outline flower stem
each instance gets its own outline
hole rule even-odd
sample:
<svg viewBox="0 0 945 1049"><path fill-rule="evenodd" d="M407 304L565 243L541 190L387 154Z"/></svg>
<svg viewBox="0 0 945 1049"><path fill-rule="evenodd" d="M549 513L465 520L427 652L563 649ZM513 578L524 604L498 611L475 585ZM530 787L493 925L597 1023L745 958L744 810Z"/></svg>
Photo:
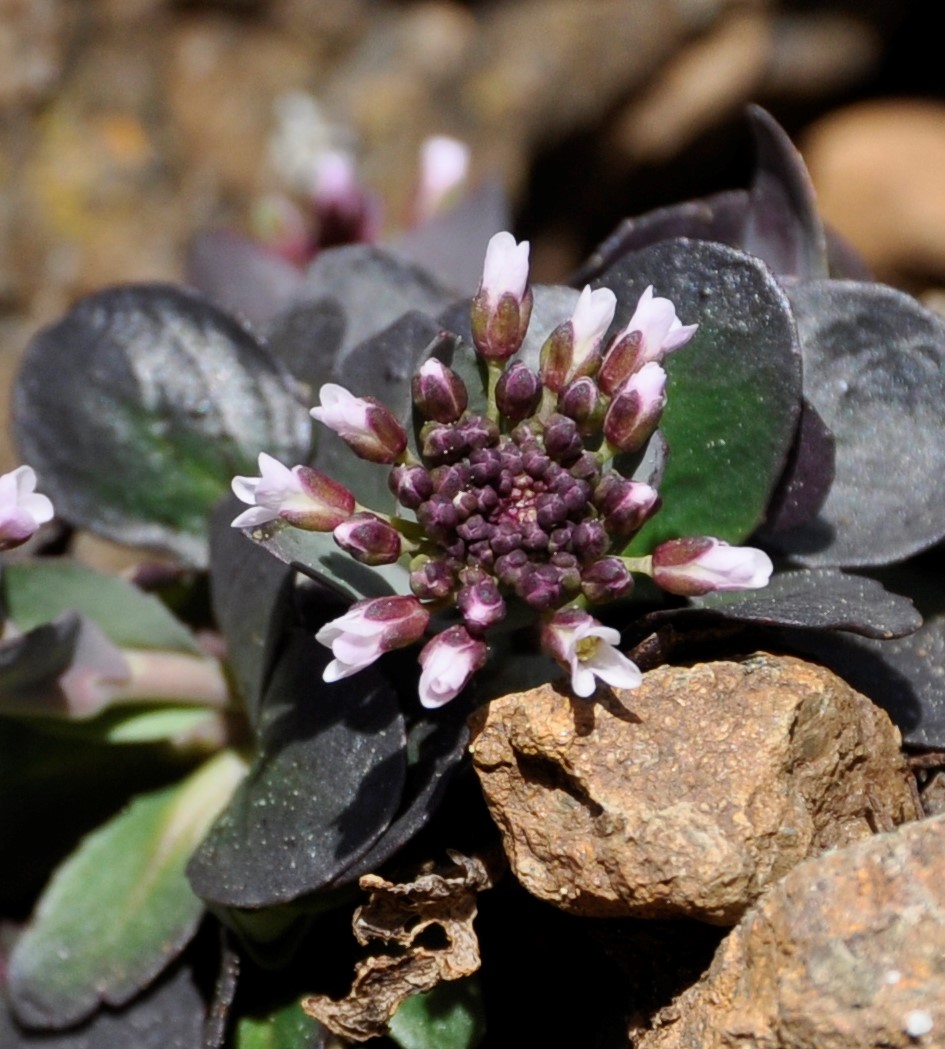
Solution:
<svg viewBox="0 0 945 1049"><path fill-rule="evenodd" d="M498 423L500 414L498 408L496 398L496 389L498 381L504 370L504 363L499 361L487 360L487 400L486 417L492 421Z"/></svg>

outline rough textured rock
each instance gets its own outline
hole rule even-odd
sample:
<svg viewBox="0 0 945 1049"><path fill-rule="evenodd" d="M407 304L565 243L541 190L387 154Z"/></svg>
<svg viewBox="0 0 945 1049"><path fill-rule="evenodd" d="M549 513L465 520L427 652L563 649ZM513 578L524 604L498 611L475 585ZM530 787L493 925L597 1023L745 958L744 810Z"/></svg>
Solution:
<svg viewBox="0 0 945 1049"><path fill-rule="evenodd" d="M945 1046L945 880L945 815L913 824L805 862L772 888L724 941L705 977L656 1017L656 1026L633 1041L637 1049L733 1049L763 1046L767 1049L858 1049Z"/></svg>
<svg viewBox="0 0 945 1049"><path fill-rule="evenodd" d="M899 734L884 713L827 670L794 658L758 654L744 661L656 669L635 692L599 689L595 701L582 701L548 686L496 700L474 718L473 760L515 873L529 891L574 913L599 916L692 917L720 924L734 923L763 890L811 854L852 843L917 816L909 772L901 755Z"/></svg>

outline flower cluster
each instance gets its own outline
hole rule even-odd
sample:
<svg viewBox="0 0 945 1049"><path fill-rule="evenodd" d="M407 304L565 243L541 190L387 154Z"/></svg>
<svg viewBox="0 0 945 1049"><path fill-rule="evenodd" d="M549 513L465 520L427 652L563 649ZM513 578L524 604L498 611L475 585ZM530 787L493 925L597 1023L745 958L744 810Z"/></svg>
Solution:
<svg viewBox="0 0 945 1049"><path fill-rule="evenodd" d="M490 632L506 618L511 603L526 608L540 625L541 648L565 669L577 696L591 696L598 680L628 689L640 684L640 670L617 648L619 632L598 622L587 609L629 595L635 573L648 574L667 592L690 596L712 591L766 586L773 566L763 551L730 546L711 536L664 541L648 557L626 557L620 552L659 507L659 493L647 483L624 476L614 462L641 452L658 425L667 398L663 357L690 341L698 326L681 324L672 302L645 289L628 324L605 342L617 302L611 290L584 288L571 317L554 329L541 348L537 369L515 359L528 330L532 301L528 280L528 245L500 232L489 243L481 285L470 311L473 342L489 376L484 409L471 410L469 392L458 374L434 355L429 357L412 380L412 398L420 422L417 459L409 452L407 430L384 405L329 383L311 415L340 435L360 458L390 465L389 487L405 513L390 517L357 505L351 493L318 471L300 465L290 469L262 454L259 478L236 477L233 491L251 506L232 523L243 528L280 518L297 527L333 532L335 541L355 559L373 566L409 558L411 595L360 601L316 635L334 654L323 676L331 682L357 672L387 651L422 640L434 614L452 609L461 621L435 633L420 652L420 699L426 707L437 707L456 696L488 657Z"/></svg>

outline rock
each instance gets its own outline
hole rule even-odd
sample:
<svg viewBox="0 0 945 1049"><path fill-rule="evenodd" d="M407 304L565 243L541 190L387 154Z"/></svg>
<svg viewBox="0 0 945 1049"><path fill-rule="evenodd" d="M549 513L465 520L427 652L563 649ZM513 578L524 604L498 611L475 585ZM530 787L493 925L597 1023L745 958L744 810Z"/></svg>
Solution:
<svg viewBox="0 0 945 1049"><path fill-rule="evenodd" d="M723 943L704 978L656 1016L655 1026L634 1038L635 1049L745 1049L870 1049L945 1045L945 885L945 815L925 820L801 863L765 895Z"/></svg>
<svg viewBox="0 0 945 1049"><path fill-rule="evenodd" d="M945 190L938 175L945 163L945 104L911 100L888 100L858 104L829 114L810 127L800 145L810 171L822 216L859 250L880 279L894 282L915 280L916 275L941 281L945 276Z"/></svg>
<svg viewBox="0 0 945 1049"><path fill-rule="evenodd" d="M613 693L601 688L592 702L575 699L549 685L498 699L474 715L472 756L492 815L499 827L515 874L529 891L574 913L594 916L692 917L718 924L733 924L762 891L809 855L854 842L917 816L910 775L900 752L900 735L882 711L826 669L796 659L760 653L743 661L660 668L647 674L640 689Z"/></svg>

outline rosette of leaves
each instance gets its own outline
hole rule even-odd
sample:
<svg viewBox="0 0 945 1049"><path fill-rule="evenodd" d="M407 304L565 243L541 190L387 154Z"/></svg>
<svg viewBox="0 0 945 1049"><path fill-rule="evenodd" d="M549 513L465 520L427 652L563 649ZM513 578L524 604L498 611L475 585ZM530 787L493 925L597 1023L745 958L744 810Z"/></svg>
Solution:
<svg viewBox="0 0 945 1049"><path fill-rule="evenodd" d="M12 754L36 746L50 765L66 730L82 734L81 783L109 782L125 747L135 746L125 809L99 801L57 845L63 861L14 948L9 989L13 1015L0 1017L12 1045L126 1045L129 1029L172 1030L172 1016L204 1028L206 1045L298 1047L319 1042L295 1008L321 931L360 874L377 869L429 824L463 758L468 707L520 683L535 667L520 659L438 712L419 709L413 653L392 653L338 687L320 681L327 651L312 640L315 630L354 598L407 591L406 571L358 566L324 536L276 526L258 547L229 527L233 506L216 509L234 474L252 473L258 451L324 469L378 510L391 502L384 471L355 460L327 433L312 449L307 414L311 391L326 380L380 399L409 421L411 374L430 351L449 356L474 396L479 380L468 338L468 306L424 271L374 247L325 252L281 308L264 308L265 329L254 332L198 294L163 285L131 286L91 295L31 342L15 390L15 431L23 458L35 467L66 523L175 554L209 577L216 627L226 640L230 692L220 733L201 763L175 752L173 719L133 744L115 737L109 713L82 726L59 716L38 730L34 718L12 709L0 725L0 739ZM705 534L768 545L786 568L765 591L682 600L639 597L608 612L642 662L671 658L678 646L743 647L753 639L813 651L826 661L862 646L910 690L893 713L916 742L945 740L945 717L933 704L936 675L914 669L921 646L889 640L916 630L920 621L910 601L845 568L876 569L936 545L942 537L940 404L945 327L905 295L848 275L851 263L823 231L799 157L768 116L753 112L760 161L753 186L631 220L606 242L579 276L614 289L620 303L614 326L624 325L643 288L652 283L699 332L669 363L669 402L664 415L663 509L632 542L635 555L670 537ZM78 624L88 618L107 634L111 599L63 592L63 602L17 622L16 601L6 597L20 635L2 651L4 688L58 684L77 657ZM535 363L542 340L574 305L573 287L538 287L524 359ZM199 947L222 960L214 992L196 992L191 964ZM31 771L12 762L5 796L29 794ZM53 847L38 861L36 881L54 866ZM8 913L22 920L31 882ZM220 952L209 915L228 931ZM121 910L132 899L139 908L137 926ZM264 979L260 965L278 968L280 981ZM921 630L940 637L935 615ZM107 898L109 923L95 917Z"/></svg>

